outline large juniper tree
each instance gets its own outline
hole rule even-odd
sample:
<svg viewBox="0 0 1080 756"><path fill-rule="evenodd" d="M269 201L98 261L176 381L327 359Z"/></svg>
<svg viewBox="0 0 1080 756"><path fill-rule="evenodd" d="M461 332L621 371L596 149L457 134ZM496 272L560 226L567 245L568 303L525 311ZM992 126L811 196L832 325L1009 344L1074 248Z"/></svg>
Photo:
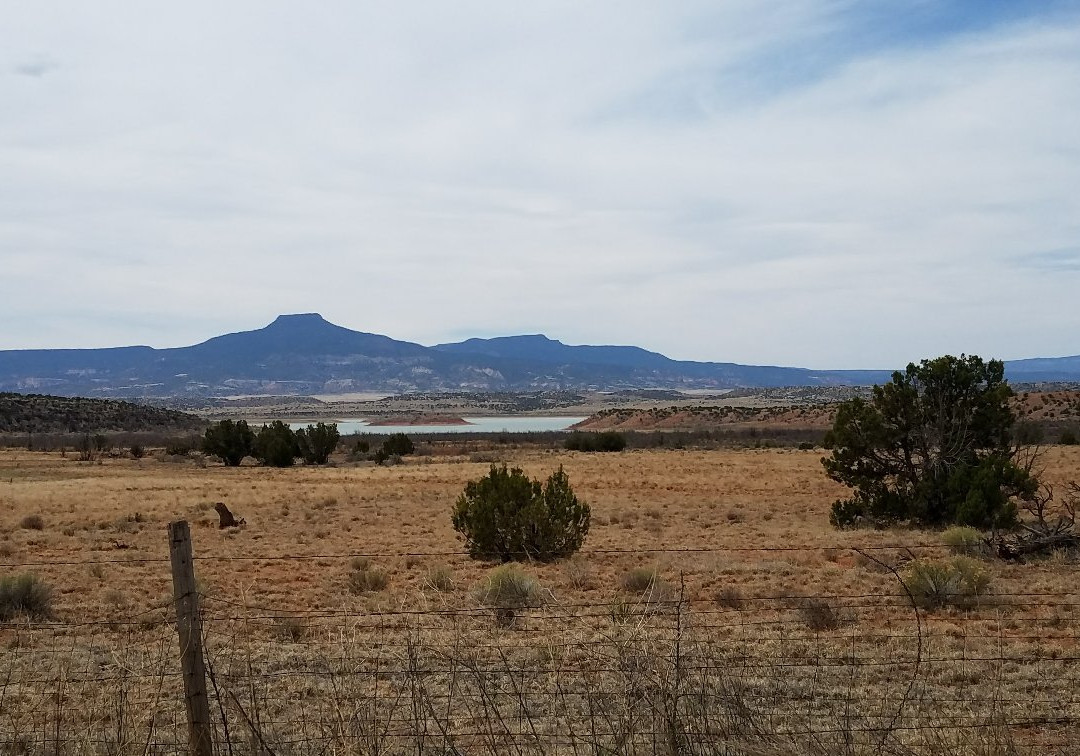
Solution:
<svg viewBox="0 0 1080 756"><path fill-rule="evenodd" d="M291 430L290 426L279 420L275 420L271 423L262 427L255 438L253 454L263 465L278 467L288 467L293 465L296 457L300 456L300 451L295 433Z"/></svg>
<svg viewBox="0 0 1080 756"><path fill-rule="evenodd" d="M469 555L481 559L553 561L568 556L580 548L589 530L591 514L590 506L575 495L566 474L561 467L543 483L530 478L519 468L496 467L492 465L487 476L469 482L455 503L452 519L454 529L464 536Z"/></svg>
<svg viewBox="0 0 1080 756"><path fill-rule="evenodd" d="M244 420L234 421L228 419L209 425L201 442L204 453L219 457L226 466L238 466L245 456L252 455L255 441L255 434Z"/></svg>
<svg viewBox="0 0 1080 756"><path fill-rule="evenodd" d="M955 523L987 528L1014 527L1017 516L1016 499L1030 499L1039 486L1028 465L1022 464L1012 439L1015 418L1008 402L1013 392L1005 380L1003 362L962 355L926 360L894 373L890 383L874 387L872 400L854 399L840 405L833 427L825 438L832 455L821 460L829 477L854 489L851 498L834 503L831 518L834 525L849 526L862 521L877 524L904 522L931 526Z"/></svg>
<svg viewBox="0 0 1080 756"><path fill-rule="evenodd" d="M327 464L330 456L336 448L340 438L336 423L327 424L319 422L296 431L295 436L300 455L307 464L322 465Z"/></svg>

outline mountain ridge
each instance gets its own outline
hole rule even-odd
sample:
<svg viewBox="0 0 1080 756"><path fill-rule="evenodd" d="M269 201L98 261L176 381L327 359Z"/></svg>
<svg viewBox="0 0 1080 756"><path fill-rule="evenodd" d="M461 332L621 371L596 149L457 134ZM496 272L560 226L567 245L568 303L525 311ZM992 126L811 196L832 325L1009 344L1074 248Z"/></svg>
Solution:
<svg viewBox="0 0 1080 756"><path fill-rule="evenodd" d="M46 392L68 396L123 397L230 396L250 394L329 394L376 390L394 393L417 391L506 391L566 389L605 390L656 388L685 390L793 386L865 385L889 379L891 370L814 370L796 367L745 365L727 362L680 361L636 346L600 345L568 345L542 334L480 338L428 346L334 325L317 313L283 314L263 328L220 335L190 346L160 349L144 346L86 349L0 350L0 391ZM1031 382L1080 380L1080 356L1055 358L1036 358L1006 363L1008 376Z"/></svg>

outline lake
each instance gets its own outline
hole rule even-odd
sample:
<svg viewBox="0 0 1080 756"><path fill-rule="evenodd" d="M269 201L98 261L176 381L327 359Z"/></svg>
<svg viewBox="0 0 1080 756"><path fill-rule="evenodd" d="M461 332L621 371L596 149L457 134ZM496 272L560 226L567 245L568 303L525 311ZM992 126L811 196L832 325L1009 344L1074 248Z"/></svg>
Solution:
<svg viewBox="0 0 1080 756"><path fill-rule="evenodd" d="M395 433L417 434L452 433L462 434L475 433L515 433L565 431L575 424L585 419L585 416L563 417L501 416L503 417L464 417L468 425L369 425L367 420L358 418L348 418L336 421L339 432L343 435L358 433L382 434L387 435ZM303 428L312 423L289 423L294 430Z"/></svg>

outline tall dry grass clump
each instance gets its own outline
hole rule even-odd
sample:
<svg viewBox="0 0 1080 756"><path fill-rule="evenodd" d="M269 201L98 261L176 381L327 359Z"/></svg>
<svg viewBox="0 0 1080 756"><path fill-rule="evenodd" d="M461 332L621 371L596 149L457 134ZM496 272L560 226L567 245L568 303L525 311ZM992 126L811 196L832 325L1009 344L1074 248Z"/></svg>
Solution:
<svg viewBox="0 0 1080 756"><path fill-rule="evenodd" d="M675 589L662 578L657 567L638 567L630 570L622 575L619 582L622 590L628 593L637 594L647 601L668 601L675 595Z"/></svg>
<svg viewBox="0 0 1080 756"><path fill-rule="evenodd" d="M535 608L543 606L543 590L538 580L524 572L515 564L511 563L495 568L478 588L475 595L480 603L494 609L496 621L500 626L507 627L512 626L520 609Z"/></svg>
<svg viewBox="0 0 1080 756"><path fill-rule="evenodd" d="M964 609L973 607L987 596L991 577L985 566L975 559L963 556L955 556L945 560L917 560L908 564L903 575L904 582L919 607L929 610L951 607Z"/></svg>
<svg viewBox="0 0 1080 756"><path fill-rule="evenodd" d="M564 567L564 573L569 582L575 589L582 590L586 590L594 587L595 581L593 571L590 564L580 556L576 555L567 561Z"/></svg>
<svg viewBox="0 0 1080 756"><path fill-rule="evenodd" d="M982 532L969 526L953 526L942 532L942 540L954 554L972 557L980 557L988 554L988 546Z"/></svg>
<svg viewBox="0 0 1080 756"><path fill-rule="evenodd" d="M53 591L38 575L26 573L25 574L11 575L0 578L0 621L8 621L19 616L25 616L34 619L49 619L53 612Z"/></svg>
<svg viewBox="0 0 1080 756"><path fill-rule="evenodd" d="M351 571L348 577L348 585L350 592L357 594L382 591L389 585L389 577L387 573L371 564L366 558L358 558L351 561Z"/></svg>
<svg viewBox="0 0 1080 756"><path fill-rule="evenodd" d="M543 603L543 590L538 580L526 573L517 564L506 564L492 570L476 592L476 598L483 605L501 609L518 609L540 607Z"/></svg>
<svg viewBox="0 0 1080 756"><path fill-rule="evenodd" d="M801 603L799 607L800 616L809 629L818 632L835 630L841 625L841 616L830 602L820 598L810 598Z"/></svg>
<svg viewBox="0 0 1080 756"><path fill-rule="evenodd" d="M23 517L20 521L19 525L22 529L42 531L45 527L43 518L37 514L33 514Z"/></svg>
<svg viewBox="0 0 1080 756"><path fill-rule="evenodd" d="M429 589L438 592L448 592L454 590L455 585L451 568L447 565L435 565L428 569L425 575L424 582L424 586Z"/></svg>

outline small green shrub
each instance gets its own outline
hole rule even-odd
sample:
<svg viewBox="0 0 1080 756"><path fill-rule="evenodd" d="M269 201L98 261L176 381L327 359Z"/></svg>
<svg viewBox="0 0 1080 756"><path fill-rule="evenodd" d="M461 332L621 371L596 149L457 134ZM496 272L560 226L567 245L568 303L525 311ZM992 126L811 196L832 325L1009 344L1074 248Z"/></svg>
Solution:
<svg viewBox="0 0 1080 756"><path fill-rule="evenodd" d="M24 529L41 531L45 527L43 518L40 515L35 514L25 516L19 523L20 527Z"/></svg>
<svg viewBox="0 0 1080 756"><path fill-rule="evenodd" d="M1060 434L1058 443L1062 445L1076 445L1080 444L1080 437L1078 437L1077 432L1067 427L1066 429L1062 430Z"/></svg>
<svg viewBox="0 0 1080 756"><path fill-rule="evenodd" d="M194 450L194 446L189 439L172 439L166 443L164 451L166 455L173 456L188 456Z"/></svg>
<svg viewBox="0 0 1080 756"><path fill-rule="evenodd" d="M618 452L624 450L627 445L627 440L623 434L613 431L606 431L600 433L597 438L597 450L601 452Z"/></svg>
<svg viewBox="0 0 1080 756"><path fill-rule="evenodd" d="M951 550L955 554L973 557L985 556L988 552L988 547L982 532L974 528L966 526L956 526L946 529L942 534L942 540Z"/></svg>
<svg viewBox="0 0 1080 756"><path fill-rule="evenodd" d="M47 619L52 616L53 604L53 590L37 575L25 573L0 577L0 621L8 621L22 614L32 619Z"/></svg>
<svg viewBox="0 0 1080 756"><path fill-rule="evenodd" d="M391 467L401 464L403 460L402 456L397 454L389 454L383 449L378 449L371 457L376 464Z"/></svg>
<svg viewBox="0 0 1080 756"><path fill-rule="evenodd" d="M368 441L364 440L357 440L353 445L346 457L347 462L358 462L368 459L368 453L370 449L370 445Z"/></svg>
<svg viewBox="0 0 1080 756"><path fill-rule="evenodd" d="M564 442L564 446L567 450L576 451L596 451L594 438L595 434L578 431L574 431L569 434Z"/></svg>
<svg viewBox="0 0 1080 756"><path fill-rule="evenodd" d="M404 433L394 433L389 436L383 441L381 449L384 455L384 458L396 455L399 456L406 456L414 453L415 446L412 440Z"/></svg>
<svg viewBox="0 0 1080 756"><path fill-rule="evenodd" d="M909 563L904 572L904 583L920 608L931 610L950 606L963 609L977 605L980 599L986 595L991 581L991 576L981 562L965 556L955 556L945 560L917 560Z"/></svg>
<svg viewBox="0 0 1080 756"><path fill-rule="evenodd" d="M494 568L477 590L476 597L481 604L499 609L520 609L542 606L542 587L536 579L526 573L517 565L511 563Z"/></svg>

